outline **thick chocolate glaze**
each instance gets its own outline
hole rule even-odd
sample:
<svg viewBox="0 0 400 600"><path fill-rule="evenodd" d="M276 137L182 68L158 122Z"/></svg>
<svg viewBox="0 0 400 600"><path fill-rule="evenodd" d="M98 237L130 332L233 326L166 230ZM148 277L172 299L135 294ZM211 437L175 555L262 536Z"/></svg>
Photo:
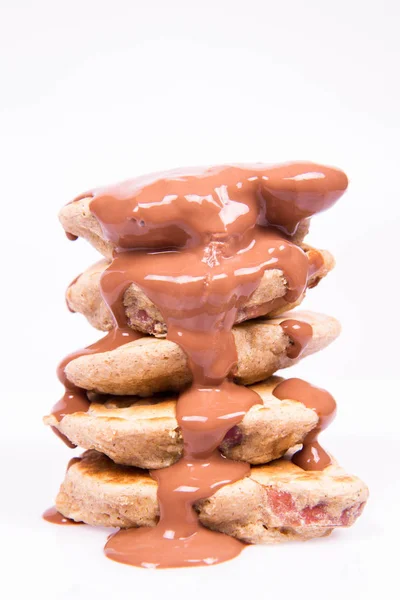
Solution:
<svg viewBox="0 0 400 600"><path fill-rule="evenodd" d="M292 378L279 383L272 393L280 400L289 399L301 402L308 408L313 409L317 414L319 418L317 425L314 430L309 433L304 440L302 449L294 454L291 461L305 470L322 470L331 464L331 459L329 455L320 445L318 441L318 436L321 431L325 429L334 418L336 413L336 402L330 393L303 380L296 378Z"/></svg>
<svg viewBox="0 0 400 600"><path fill-rule="evenodd" d="M287 351L287 356L293 359L298 358L302 353L312 338L313 332L312 326L305 322L292 319L288 319L281 322L280 326L286 335L289 337L291 344Z"/></svg>
<svg viewBox="0 0 400 600"><path fill-rule="evenodd" d="M279 309L279 302L294 302L304 293L310 269L309 262L303 250L290 240L301 221L330 207L347 188L347 179L342 171L309 163L296 163L277 167L262 165L232 165L172 172L147 176L115 186L82 194L79 198L91 197L90 210L99 222L104 236L115 248L112 262L101 277L101 293L114 318L117 331L127 331L123 294L131 282L140 287L160 311L167 325L167 337L181 346L187 354L193 377L193 384L180 395L177 407L177 417L184 439L183 458L170 467L151 472L157 481L160 519L156 528L121 531L110 537L105 548L106 555L116 561L146 567L194 566L222 562L238 554L245 545L228 536L204 529L199 523L192 504L208 497L220 488L249 475L249 465L225 459L217 450L227 433L233 431L249 408L260 401L258 395L248 388L235 385L232 381L237 359L232 329L238 310L257 288L265 271L269 269L281 269L287 282L286 296L273 306ZM292 340L291 356L298 356L312 334L305 325L289 321L282 327ZM72 407L79 392L67 386L68 401ZM63 400L54 412L61 417L66 411ZM66 364L64 360L60 368L61 378Z"/></svg>
<svg viewBox="0 0 400 600"><path fill-rule="evenodd" d="M293 235L301 221L332 206L347 188L347 177L342 171L312 163L301 162L277 166L270 166L260 163L249 165L226 165L201 168L189 168L143 176L117 185L88 192L77 199L92 197L91 209L101 224L104 236L118 248L128 249L149 248L181 248L206 243L214 236L240 236L255 224L273 225L289 235Z"/></svg>

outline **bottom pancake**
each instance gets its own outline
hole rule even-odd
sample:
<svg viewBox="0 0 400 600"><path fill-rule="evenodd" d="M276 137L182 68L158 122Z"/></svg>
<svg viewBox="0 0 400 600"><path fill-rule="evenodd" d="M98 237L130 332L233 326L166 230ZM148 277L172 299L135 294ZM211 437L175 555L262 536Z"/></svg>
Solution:
<svg viewBox="0 0 400 600"><path fill-rule="evenodd" d="M248 543L271 543L290 540L304 540L327 535L336 527L351 526L361 513L368 496L368 489L359 478L346 474L338 465L333 464L322 471L305 471L284 458L252 469L250 476L220 489L211 497L199 502L195 505L201 523L207 527L230 535ZM146 471L131 467L117 465L104 455L94 450L83 453L81 461L71 462L56 500L56 507L65 517L92 525L126 528L144 526L154 526L158 520L157 484Z"/></svg>

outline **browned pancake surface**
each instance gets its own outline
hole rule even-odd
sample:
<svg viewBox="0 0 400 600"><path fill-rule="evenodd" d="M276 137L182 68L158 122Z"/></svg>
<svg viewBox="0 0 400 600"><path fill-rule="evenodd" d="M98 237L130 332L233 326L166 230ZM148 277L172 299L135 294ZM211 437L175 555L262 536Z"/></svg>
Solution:
<svg viewBox="0 0 400 600"><path fill-rule="evenodd" d="M364 483L356 477L345 473L338 465L334 464L322 471L304 471L287 460L281 459L270 464L253 468L249 477L222 488L211 497L198 503L196 507L203 525L221 531L250 543L268 543L294 539L307 539L327 535L335 527L351 526L361 513L368 496L368 491ZM121 527L154 526L158 520L157 485L146 471L117 465L100 453L92 450L85 453L82 460L72 465L67 472L56 501L57 509L67 517L93 525Z"/></svg>
<svg viewBox="0 0 400 600"><path fill-rule="evenodd" d="M67 415L59 422L52 416L46 417L45 422L56 427L76 445L86 449L95 449L105 454L117 463L151 469L163 468L172 464L181 457L183 450L183 439L175 416L176 398L149 399L141 400L136 397L119 399L115 397L104 404L92 403L87 413L79 412ZM307 408L301 403L291 400L280 400L273 395L274 388L283 379L274 377L251 388L260 396L261 404L253 406L240 423L222 445L221 449L228 458L259 464L266 463L282 456L290 448L302 442L305 436L316 426L318 419L315 412Z"/></svg>

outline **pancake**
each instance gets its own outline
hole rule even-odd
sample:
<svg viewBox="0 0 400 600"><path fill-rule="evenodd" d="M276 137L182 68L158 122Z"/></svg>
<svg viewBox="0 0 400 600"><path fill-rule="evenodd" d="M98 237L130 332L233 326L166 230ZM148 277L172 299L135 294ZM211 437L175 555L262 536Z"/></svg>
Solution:
<svg viewBox="0 0 400 600"><path fill-rule="evenodd" d="M88 320L92 326L104 331L110 330L113 326L112 315L103 300L100 291L100 277L109 264L106 260L102 260L93 265L84 272L69 286L66 295L67 303L71 311L83 314ZM300 304L304 297L304 293L295 303L290 304L284 301L283 297L287 290L286 281L280 269L266 270L258 287L245 304L238 311L236 323L267 315L274 316L285 312ZM123 302L128 325L136 330L159 337L165 337L167 328L164 320L159 310L136 284L131 284L127 289L123 298ZM328 251L317 251L309 246L304 248L310 261L318 254L321 259L319 268L309 276L308 287L313 287L334 267L334 259ZM280 308L273 308L277 300Z"/></svg>
<svg viewBox="0 0 400 600"><path fill-rule="evenodd" d="M178 391L191 382L191 375L184 351L176 344L168 340L146 337L135 341L127 343L112 351L82 356L69 362L65 370L69 381L81 388L104 394L149 396L157 392L173 390ZM296 319L312 324L313 336L300 357L312 354L328 346L340 334L340 325L336 319L319 313L296 311L273 320L262 319L251 321L235 326L233 330L238 356L238 363L234 381L247 385L266 379L279 369L288 367L299 361L286 356L291 341L278 324L286 319Z"/></svg>
<svg viewBox="0 0 400 600"><path fill-rule="evenodd" d="M270 464L253 468L249 477L223 487L212 496L197 503L195 507L204 526L226 533L248 543L271 543L292 540L304 540L327 535L336 527L347 527L353 524L361 513L368 496L368 489L361 480L344 472L337 464L333 464L321 471L304 471L287 460L281 459ZM125 528L156 525L158 518L157 484L147 472L136 468L117 465L105 456L93 450L84 453L81 460L73 463L68 469L56 501L57 510L67 518L93 525Z"/></svg>
<svg viewBox="0 0 400 600"><path fill-rule="evenodd" d="M175 416L176 408L176 398L168 397L158 401L140 400L136 397L119 399L115 397L103 404L92 402L87 413L79 412L66 415L59 423L53 415L45 417L45 423L54 426L74 444L86 449L94 449L105 454L118 464L134 466L146 469L158 469L171 465L181 457L183 450L183 439ZM240 424L233 429L220 448L226 457L255 464L267 463L284 455L288 449L302 442L304 438L316 425L318 421L317 414L300 403L292 400L280 400L271 393L282 378L272 377L267 381L251 387L262 399L262 404L254 405L247 413Z"/></svg>

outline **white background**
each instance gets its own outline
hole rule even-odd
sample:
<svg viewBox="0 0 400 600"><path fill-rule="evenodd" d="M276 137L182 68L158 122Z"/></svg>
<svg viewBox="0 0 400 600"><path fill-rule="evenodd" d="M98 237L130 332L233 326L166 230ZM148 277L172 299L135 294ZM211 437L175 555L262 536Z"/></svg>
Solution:
<svg viewBox="0 0 400 600"><path fill-rule="evenodd" d="M7 597L61 598L202 597L241 598L248 596L298 598L375 597L389 587L386 598L397 598L395 558L399 534L398 423L400 416L399 377L399 210L400 58L400 4L395 0L284 0L208 1L0 0L0 37L2 310L1 509L2 596ZM40 513L52 503L70 453L40 422L61 393L54 371L59 360L70 351L97 340L98 334L78 315L70 315L63 302L66 284L98 257L84 241L68 243L57 221L58 208L85 189L152 171L186 165L249 161L279 162L298 159L343 167L352 181L347 194L331 211L315 219L308 241L335 254L338 268L311 293L303 306L336 315L343 324L343 335L333 346L290 371L334 392L339 403L339 416L323 439L345 467L361 476L370 485L371 499L361 520L352 528L321 541L246 550L238 560L214 568L148 573L112 563L101 556L107 532L81 528L56 528L40 521Z"/></svg>

